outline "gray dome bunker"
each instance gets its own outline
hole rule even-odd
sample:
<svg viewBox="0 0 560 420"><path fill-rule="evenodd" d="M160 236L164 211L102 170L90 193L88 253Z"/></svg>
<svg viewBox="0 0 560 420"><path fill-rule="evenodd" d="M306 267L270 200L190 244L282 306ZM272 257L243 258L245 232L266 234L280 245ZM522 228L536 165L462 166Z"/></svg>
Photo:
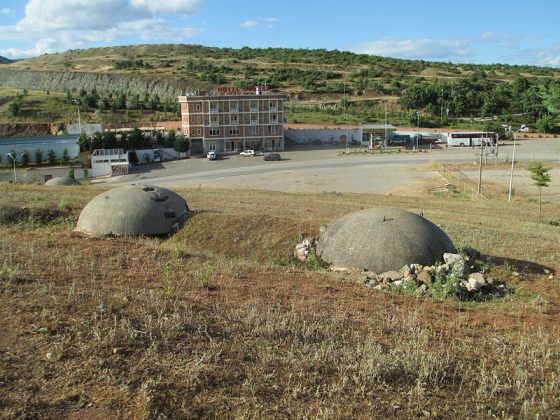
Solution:
<svg viewBox="0 0 560 420"><path fill-rule="evenodd" d="M45 184L47 186L78 186L82 184L77 180L73 178L69 177L56 177L46 181Z"/></svg>
<svg viewBox="0 0 560 420"><path fill-rule="evenodd" d="M149 185L134 184L117 188L100 194L92 199L83 209L78 220L76 231L92 236L104 236L108 235L127 236L151 236L168 234L177 229L186 219L189 210L186 201L179 195L167 189Z"/></svg>
<svg viewBox="0 0 560 420"><path fill-rule="evenodd" d="M423 217L406 210L386 208L374 208L351 213L336 220L321 234L317 246L317 255L326 262L338 266L365 269L380 273L393 270L397 270L408 264L431 265L440 260L445 252L455 252L455 247L452 241L442 229Z"/></svg>

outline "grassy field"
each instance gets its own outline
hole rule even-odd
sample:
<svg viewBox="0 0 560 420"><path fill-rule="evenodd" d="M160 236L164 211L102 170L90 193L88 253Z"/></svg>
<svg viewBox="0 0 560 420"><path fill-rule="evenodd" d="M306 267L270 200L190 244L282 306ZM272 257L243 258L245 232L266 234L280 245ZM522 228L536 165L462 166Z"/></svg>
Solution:
<svg viewBox="0 0 560 420"><path fill-rule="evenodd" d="M560 414L560 332L558 326L560 281L544 272L560 269L560 227L535 223L538 205L519 198L510 207L502 201L474 201L431 196L409 197L335 193L307 194L199 189L179 190L193 212L183 229L168 238L84 238L72 232L81 208L100 190L89 187L47 190L43 186L0 184L0 417L66 417L101 418L124 417L272 417L396 417L479 418L500 417L557 418ZM359 284L352 275L309 269L291 255L301 235L317 235L321 225L357 209L380 206L397 207L417 212L443 227L457 245L470 245L484 254L490 274L507 282L510 292L505 298L476 303L430 300L374 291ZM560 221L560 206L548 204L548 218ZM28 209L11 214L9 206Z"/></svg>

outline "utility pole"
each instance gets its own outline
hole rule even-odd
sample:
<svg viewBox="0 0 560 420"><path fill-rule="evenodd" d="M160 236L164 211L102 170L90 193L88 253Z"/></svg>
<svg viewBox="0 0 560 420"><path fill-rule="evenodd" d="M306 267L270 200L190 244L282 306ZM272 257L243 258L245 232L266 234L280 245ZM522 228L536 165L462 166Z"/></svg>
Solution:
<svg viewBox="0 0 560 420"><path fill-rule="evenodd" d="M516 130L518 131L512 132L514 143L513 142L512 161L510 175L509 188L508 201L510 204L512 200L513 182L513 178L515 161L516 141L516 136L517 132L521 129Z"/></svg>
<svg viewBox="0 0 560 420"><path fill-rule="evenodd" d="M417 124L416 141L416 151L418 151L419 145L419 111L416 111L417 115Z"/></svg>
<svg viewBox="0 0 560 420"><path fill-rule="evenodd" d="M383 151L384 149L384 152L387 147L388 142L387 135L387 103L385 100L385 115L384 134L384 140Z"/></svg>
<svg viewBox="0 0 560 420"><path fill-rule="evenodd" d="M482 177L482 171L483 157L484 139L481 139L480 143L480 147L479 154L480 152L479 163L479 169L478 184L477 191L479 195L481 193Z"/></svg>
<svg viewBox="0 0 560 420"><path fill-rule="evenodd" d="M440 123L444 122L443 121L443 93L444 91L442 87L441 91L440 102Z"/></svg>
<svg viewBox="0 0 560 420"><path fill-rule="evenodd" d="M347 119L346 110L346 96L345 83L343 83L343 110L344 114L345 132L345 139L346 153L349 154L348 141Z"/></svg>

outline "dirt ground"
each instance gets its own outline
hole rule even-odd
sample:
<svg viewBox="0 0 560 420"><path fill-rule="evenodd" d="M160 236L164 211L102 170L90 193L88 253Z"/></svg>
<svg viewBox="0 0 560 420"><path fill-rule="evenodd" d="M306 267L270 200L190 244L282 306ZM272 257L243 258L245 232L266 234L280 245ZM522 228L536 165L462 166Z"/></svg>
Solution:
<svg viewBox="0 0 560 420"><path fill-rule="evenodd" d="M186 225L169 238L85 238L72 232L81 207L99 191L94 188L48 189L38 186L2 185L2 205L31 207L36 216L0 226L0 416L8 418L208 418L242 417L417 418L557 417L560 413L559 373L560 331L557 321L560 296L557 278L544 271L560 268L560 250L555 229L526 220L534 205L505 207L500 202L483 202L452 198L338 193L291 193L203 188L180 190L193 212ZM292 251L301 235L317 235L321 224L365 206L399 207L419 212L444 228L456 243L470 244L488 256L486 270L494 278L506 281L511 291L506 298L483 302L435 301L419 297L379 292L365 287L355 275L334 273L293 260Z"/></svg>

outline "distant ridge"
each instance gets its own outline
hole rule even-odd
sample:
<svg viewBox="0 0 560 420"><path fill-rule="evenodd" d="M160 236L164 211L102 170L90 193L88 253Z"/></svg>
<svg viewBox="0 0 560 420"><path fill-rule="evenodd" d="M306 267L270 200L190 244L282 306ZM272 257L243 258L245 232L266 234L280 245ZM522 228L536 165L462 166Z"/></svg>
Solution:
<svg viewBox="0 0 560 420"><path fill-rule="evenodd" d="M0 56L0 64L10 64L14 62L16 60L11 60L2 56Z"/></svg>

